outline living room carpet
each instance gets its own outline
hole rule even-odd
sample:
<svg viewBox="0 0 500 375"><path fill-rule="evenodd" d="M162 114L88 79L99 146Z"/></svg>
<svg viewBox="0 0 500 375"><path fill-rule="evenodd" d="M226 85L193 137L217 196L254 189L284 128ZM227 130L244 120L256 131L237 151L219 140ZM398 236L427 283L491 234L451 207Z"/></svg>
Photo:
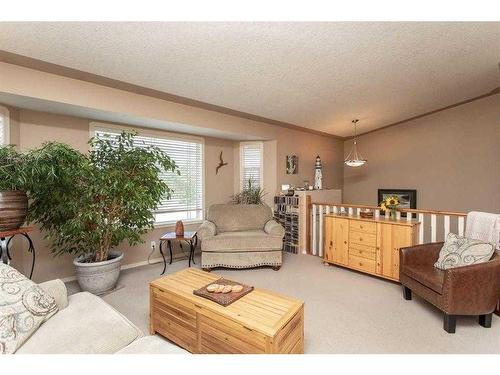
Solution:
<svg viewBox="0 0 500 375"><path fill-rule="evenodd" d="M491 329L480 327L476 317L458 317L456 334L447 334L442 328L442 313L415 295L412 301L403 301L401 288L399 284L338 267L323 265L322 260L314 256L285 254L282 267L278 272L267 268L244 270L214 270L213 272L227 278L305 300L305 353L500 353L500 318L494 315ZM103 298L134 323L147 334L149 322L149 282L159 277L163 266L161 263L122 271L118 289ZM167 266L167 273L172 273L187 267L187 260L181 260ZM78 291L77 282L70 282L68 287L70 294ZM199 267L199 257L194 267Z"/></svg>

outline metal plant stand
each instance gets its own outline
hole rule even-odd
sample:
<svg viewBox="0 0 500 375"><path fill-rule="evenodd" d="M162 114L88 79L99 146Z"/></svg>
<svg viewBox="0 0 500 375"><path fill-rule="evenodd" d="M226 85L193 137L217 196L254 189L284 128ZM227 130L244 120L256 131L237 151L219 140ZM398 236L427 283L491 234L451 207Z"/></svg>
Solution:
<svg viewBox="0 0 500 375"><path fill-rule="evenodd" d="M23 236L28 242L29 246L28 250L32 255L32 262L31 269L29 277L31 279L33 274L35 263L35 248L32 240L28 233L33 231L33 227L22 227L17 229L2 231L0 231L0 258L4 264L10 264L11 259L10 250L9 252L11 241L18 235Z"/></svg>

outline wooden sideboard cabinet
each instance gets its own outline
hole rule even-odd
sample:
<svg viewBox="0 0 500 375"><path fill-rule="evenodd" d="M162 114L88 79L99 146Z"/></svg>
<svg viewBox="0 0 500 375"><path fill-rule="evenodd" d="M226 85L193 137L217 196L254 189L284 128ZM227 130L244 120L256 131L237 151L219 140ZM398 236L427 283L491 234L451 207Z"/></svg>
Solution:
<svg viewBox="0 0 500 375"><path fill-rule="evenodd" d="M325 216L324 241L324 258L325 262L346 267L399 282L399 251L401 247L411 246L417 244L418 232L420 223L413 219L409 221L405 219L397 220L392 220L381 217L372 219L367 219L356 216L350 216L330 214Z"/></svg>

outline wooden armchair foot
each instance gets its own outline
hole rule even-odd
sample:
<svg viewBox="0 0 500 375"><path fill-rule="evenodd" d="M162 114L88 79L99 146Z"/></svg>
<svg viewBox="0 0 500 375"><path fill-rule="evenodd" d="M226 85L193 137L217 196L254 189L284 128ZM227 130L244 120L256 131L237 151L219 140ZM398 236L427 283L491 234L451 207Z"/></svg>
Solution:
<svg viewBox="0 0 500 375"><path fill-rule="evenodd" d="M277 271L282 267L280 266L274 266L271 268L275 271Z"/></svg>
<svg viewBox="0 0 500 375"><path fill-rule="evenodd" d="M211 272L212 269L210 268L202 268L203 271L207 272Z"/></svg>

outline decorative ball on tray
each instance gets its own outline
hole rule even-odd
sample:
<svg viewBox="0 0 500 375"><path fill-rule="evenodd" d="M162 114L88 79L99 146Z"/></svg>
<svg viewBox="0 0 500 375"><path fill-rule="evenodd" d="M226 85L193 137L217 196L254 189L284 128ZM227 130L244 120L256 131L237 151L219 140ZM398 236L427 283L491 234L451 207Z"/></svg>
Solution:
<svg viewBox="0 0 500 375"><path fill-rule="evenodd" d="M242 291L243 290L243 286L238 284L236 285L220 285L215 283L207 286L207 291L211 293L224 293L224 294L232 292L238 293Z"/></svg>

